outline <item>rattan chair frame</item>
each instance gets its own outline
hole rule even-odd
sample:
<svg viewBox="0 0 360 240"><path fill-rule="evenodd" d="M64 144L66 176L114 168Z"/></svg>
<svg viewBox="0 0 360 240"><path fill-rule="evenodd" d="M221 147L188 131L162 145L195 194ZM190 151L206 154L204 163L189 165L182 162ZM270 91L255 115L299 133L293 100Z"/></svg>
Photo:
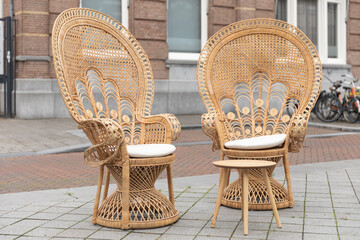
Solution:
<svg viewBox="0 0 360 240"><path fill-rule="evenodd" d="M54 24L52 35L52 47L56 74L60 91L66 106L71 116L78 124L79 128L83 130L93 145L84 152L84 157L86 164L92 167L99 167L99 176L92 220L93 223L109 227L126 229L133 228L149 228L167 225L177 221L179 214L174 205L174 197L171 166L175 159L174 153L165 157L147 158L130 158L126 146L130 144L169 144L178 137L181 131L180 123L174 115L170 114L151 115L151 110L154 94L154 84L151 66L148 58L144 50L132 34L118 22L114 19L100 12L84 8L73 8L65 11L59 15ZM167 170L167 175L169 195L169 200L153 186L159 174L165 169ZM111 174L116 181L118 189L108 197L108 190ZM100 199L102 190L103 194L102 201ZM108 169L105 176L104 169Z"/></svg>
<svg viewBox="0 0 360 240"><path fill-rule="evenodd" d="M318 53L314 45L304 33L294 26L283 21L271 19L251 19L231 24L221 29L211 37L201 51L197 68L197 77L198 89L208 113L202 115L202 129L213 141L213 151L221 149L221 159L265 160L277 162L283 159L287 188L271 177L274 168L268 170L269 177L278 208L292 207L294 203L291 184L288 152L301 152L311 110L314 106L321 89L322 77L322 68ZM238 150L225 148L225 142L234 140L281 133L287 134L285 142L282 146L263 150ZM253 168L250 172L249 190L250 194L249 209L256 210L270 210L271 206L265 187L260 178L261 174ZM230 184L228 179L222 200L222 204L230 207L241 208L241 177L239 172L239 179ZM272 99L281 99L279 108L273 107Z"/></svg>

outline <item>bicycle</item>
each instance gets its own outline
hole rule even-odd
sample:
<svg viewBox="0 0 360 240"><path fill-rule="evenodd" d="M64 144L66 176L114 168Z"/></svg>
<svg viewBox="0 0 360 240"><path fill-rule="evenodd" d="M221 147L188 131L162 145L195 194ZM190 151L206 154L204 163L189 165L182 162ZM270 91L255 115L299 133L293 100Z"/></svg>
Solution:
<svg viewBox="0 0 360 240"><path fill-rule="evenodd" d="M345 78L344 82L340 80L334 82L326 76L325 77L334 85L328 89L330 89L330 94L324 90L321 92L318 100L315 106L315 113L318 118L322 121L327 122L333 122L339 119L343 115L346 121L351 123L355 123L358 119L360 110L359 106L360 88L358 92L356 90L355 83L359 80L349 75L341 75ZM338 90L342 85L343 83L348 84L352 84L352 87L343 86L343 88L345 91L343 99L341 99L340 91ZM350 81L346 81L346 79L351 79Z"/></svg>

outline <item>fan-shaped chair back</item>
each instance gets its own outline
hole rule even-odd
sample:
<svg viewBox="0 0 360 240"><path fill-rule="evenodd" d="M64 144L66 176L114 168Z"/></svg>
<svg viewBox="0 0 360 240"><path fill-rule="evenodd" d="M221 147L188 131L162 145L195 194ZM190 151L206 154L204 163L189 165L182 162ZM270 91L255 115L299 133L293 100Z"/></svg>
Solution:
<svg viewBox="0 0 360 240"><path fill-rule="evenodd" d="M197 71L198 87L202 98L209 113L215 114L222 126L223 131L220 131L220 141L224 142L238 139L286 132L292 116L299 113L309 114L315 103L321 88L322 73L320 60L316 49L312 43L298 28L281 21L270 19L253 19L232 24L218 31L205 45L200 55Z"/></svg>
<svg viewBox="0 0 360 240"><path fill-rule="evenodd" d="M71 115L77 122L87 119L96 118L110 118L121 124L125 137L126 143L131 144L141 143L140 128L136 120L141 117L150 115L154 92L152 71L148 58L140 45L128 30L115 20L97 11L81 8L64 11L56 21L53 30L53 50L56 73L62 96Z"/></svg>

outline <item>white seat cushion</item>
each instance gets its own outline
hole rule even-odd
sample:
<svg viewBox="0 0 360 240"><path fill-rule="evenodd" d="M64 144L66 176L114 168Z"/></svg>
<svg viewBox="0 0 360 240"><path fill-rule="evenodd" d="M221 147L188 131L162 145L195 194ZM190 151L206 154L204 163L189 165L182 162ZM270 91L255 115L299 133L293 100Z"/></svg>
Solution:
<svg viewBox="0 0 360 240"><path fill-rule="evenodd" d="M127 150L130 157L139 158L143 158L160 157L172 154L176 149L175 145L169 144L140 144L138 145L127 145Z"/></svg>
<svg viewBox="0 0 360 240"><path fill-rule="evenodd" d="M225 143L225 147L231 149L244 149L242 150L251 149L265 149L275 147L280 145L284 143L286 138L286 134L277 134L275 135L270 135L255 137L244 139L230 141Z"/></svg>

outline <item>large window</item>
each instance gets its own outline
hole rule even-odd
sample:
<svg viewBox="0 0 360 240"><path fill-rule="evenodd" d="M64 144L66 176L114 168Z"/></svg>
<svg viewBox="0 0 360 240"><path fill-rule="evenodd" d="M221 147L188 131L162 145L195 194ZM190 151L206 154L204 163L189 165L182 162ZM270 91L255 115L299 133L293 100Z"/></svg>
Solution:
<svg viewBox="0 0 360 240"><path fill-rule="evenodd" d="M286 21L300 28L312 41L318 50L322 63L333 64L346 64L346 25L345 21L346 9L346 0L278 0L276 8L276 18Z"/></svg>
<svg viewBox="0 0 360 240"><path fill-rule="evenodd" d="M114 18L120 22L127 28L128 26L128 0L105 0L101 1L97 0L80 0L80 7L93 9L99 11L108 15Z"/></svg>
<svg viewBox="0 0 360 240"><path fill-rule="evenodd" d="M207 0L167 0L167 41L169 48L169 59L184 60L197 60L202 47L207 42Z"/></svg>

